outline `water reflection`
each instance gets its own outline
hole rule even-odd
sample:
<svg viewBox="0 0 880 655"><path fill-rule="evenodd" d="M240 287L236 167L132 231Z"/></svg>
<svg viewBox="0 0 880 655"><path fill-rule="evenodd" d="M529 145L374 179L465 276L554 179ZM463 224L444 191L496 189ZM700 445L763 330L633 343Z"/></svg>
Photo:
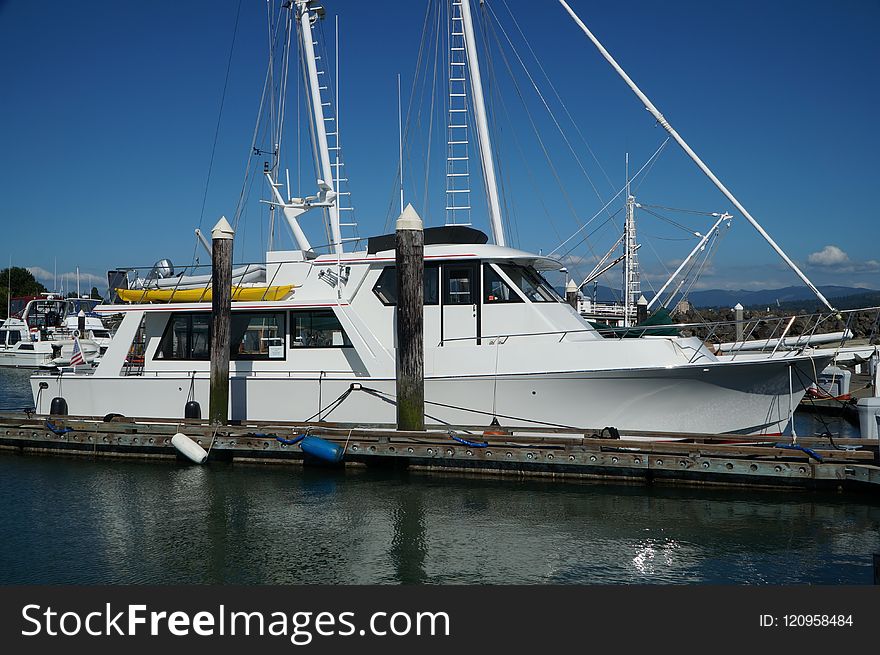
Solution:
<svg viewBox="0 0 880 655"><path fill-rule="evenodd" d="M0 488L6 509L0 517L0 583L624 583L870 583L872 553L880 550L880 506L864 497L790 492L747 492L449 478L385 470L326 471L286 467L223 465L197 467L180 464L0 455Z"/></svg>

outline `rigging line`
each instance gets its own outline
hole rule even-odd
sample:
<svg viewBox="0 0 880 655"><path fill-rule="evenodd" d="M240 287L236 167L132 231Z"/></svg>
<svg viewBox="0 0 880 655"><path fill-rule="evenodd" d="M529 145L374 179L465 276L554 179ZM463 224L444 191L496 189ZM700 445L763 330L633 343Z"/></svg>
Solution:
<svg viewBox="0 0 880 655"><path fill-rule="evenodd" d="M501 32L521 66L537 94L578 165L600 202L604 199L580 159L549 105L540 90L505 30L498 20L493 9L489 6L489 10L495 18Z"/></svg>
<svg viewBox="0 0 880 655"><path fill-rule="evenodd" d="M548 256L551 256L579 233L585 229L594 220L615 200L627 189L624 184L613 197L588 220L569 237L550 252ZM664 141L658 148L636 173L631 177L630 182L638 178L645 169L660 153L668 142L670 137L667 137Z"/></svg>
<svg viewBox="0 0 880 655"><path fill-rule="evenodd" d="M640 204L639 207L642 211L668 223L688 233L693 237L699 233L694 229L677 222L651 210L646 208Z"/></svg>
<svg viewBox="0 0 880 655"><path fill-rule="evenodd" d="M233 222L233 226L236 230L245 202L246 195L245 191L247 187L254 156L254 151L258 139L260 127L261 126L265 100L267 93L270 76L268 68L263 89L263 90L252 137L251 145L245 167L245 171L244 178L235 213Z"/></svg>
<svg viewBox="0 0 880 655"><path fill-rule="evenodd" d="M537 129L535 122L519 86L514 76L509 62L501 46L497 33L492 29L492 35L494 36L499 48L499 52L507 70L510 75L514 88L519 99L522 104L536 138L537 139L549 168L561 192L562 197L576 221L580 223L572 200L568 194L565 187L562 182L558 172L551 159L547 148ZM588 242L587 246L595 257L592 247ZM490 23L490 28L494 25Z"/></svg>
<svg viewBox="0 0 880 655"><path fill-rule="evenodd" d="M706 256L704 257L700 267L689 286L687 290L682 296L685 300L692 291L694 286L702 275L706 266L717 250L723 235L720 231L716 232L712 241L712 245L707 250Z"/></svg>
<svg viewBox="0 0 880 655"><path fill-rule="evenodd" d="M711 212L678 208L675 208L657 205L640 203L641 207L647 207L671 211L675 211L683 213L687 213L712 217L718 217L719 213L715 212Z"/></svg>
<svg viewBox="0 0 880 655"><path fill-rule="evenodd" d="M425 161L425 169L423 195L423 219L426 226L429 222L429 218L430 214L428 202L428 193L430 176L431 150L433 139L435 116L434 108L437 88L437 72L439 57L441 27L441 19L442 11L439 9L440 5L438 2L438 7L436 23L436 35L434 47L433 73L431 87L431 98L428 119L428 137Z"/></svg>
<svg viewBox="0 0 880 655"><path fill-rule="evenodd" d="M510 133L513 139L514 144L519 154L531 185L534 192L534 196L540 205L547 219L548 223L552 228L558 239L559 237L559 232L546 205L544 198L540 191L537 179L532 168L529 164L529 160L525 155L521 142L517 134L517 130L511 130ZM498 99L508 123L513 124L512 118L503 97L500 93Z"/></svg>
<svg viewBox="0 0 880 655"><path fill-rule="evenodd" d="M476 37L481 41L485 55L486 68L491 102L487 109L490 115L490 128L493 132L492 141L496 155L495 161L500 188L499 193L502 204L502 220L508 232L516 240L511 243L520 244L518 223L516 219L515 203L508 197L507 190L508 185L512 186L501 148L503 144L502 135L503 129L498 113L495 108L496 102L503 105L503 97L498 80L487 34L480 21L476 22ZM488 24L487 7L484 3L482 15L484 23Z"/></svg>
<svg viewBox="0 0 880 655"><path fill-rule="evenodd" d="M607 217L600 223L594 227L594 229L585 235L568 250L561 254L560 257L566 257L587 239L595 234L612 221L612 219L625 209L624 207L620 207ZM616 227L618 225L612 224Z"/></svg>
<svg viewBox="0 0 880 655"><path fill-rule="evenodd" d="M418 80L425 54L425 47L427 42L431 13L433 2L429 1L426 6L419 48L407 105L407 109L402 140L405 156L401 158L409 165L411 158L412 145L409 139L411 126L411 118ZM399 161L387 211L384 232L389 231L393 215L393 208L397 200L399 190L396 184L400 178L402 162ZM421 101L424 90L423 84L418 107L420 117Z"/></svg>
<svg viewBox="0 0 880 655"><path fill-rule="evenodd" d="M273 145L276 150L276 158L278 169L276 173L276 178L281 174L281 159L283 130L286 107L286 101L289 70L289 63L290 43L292 32L292 11L289 10L285 24L286 42L281 67L282 79L280 83L278 98L278 114L277 137Z"/></svg>
<svg viewBox="0 0 880 655"><path fill-rule="evenodd" d="M222 117L231 66L238 27L242 1L239 0L237 7L234 25L232 40L230 47L218 115L211 152L201 207L199 222L199 229L202 225L213 165Z"/></svg>
<svg viewBox="0 0 880 655"><path fill-rule="evenodd" d="M647 169L644 174L638 181L635 185L632 190L632 195L636 195L638 192L642 184L645 182L652 171L654 166L659 160L659 156L653 160ZM661 152L665 147L670 137L667 136L660 148Z"/></svg>
<svg viewBox="0 0 880 655"><path fill-rule="evenodd" d="M615 186L584 136L579 126L570 113L552 81L538 58L525 34L521 28L514 14L511 10L506 0L502 0L506 10L511 17L514 25L521 36L525 44L548 83L555 96L566 115L596 164L606 179L612 191L614 190Z"/></svg>

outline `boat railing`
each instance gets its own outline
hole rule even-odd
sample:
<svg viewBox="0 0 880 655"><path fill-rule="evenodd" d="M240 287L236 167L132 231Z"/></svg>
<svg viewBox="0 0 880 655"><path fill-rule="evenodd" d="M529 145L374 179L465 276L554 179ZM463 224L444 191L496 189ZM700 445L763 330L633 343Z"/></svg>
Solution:
<svg viewBox="0 0 880 655"><path fill-rule="evenodd" d="M732 360L747 352L802 351L818 342L837 347L861 334L871 343L880 336L880 307L869 307L833 312L751 316L742 320L724 320L625 327L604 326L600 328L552 331L473 335L451 338L445 337L438 342L438 347L451 342L472 342L477 340L490 345L501 345L512 339L553 337L560 343L569 335L597 332L606 339L616 339L650 337L696 337L704 347L695 348L680 340L677 346L690 353L691 364L706 355L706 350L715 355L728 355ZM742 326L742 339L737 336L737 326Z"/></svg>
<svg viewBox="0 0 880 655"><path fill-rule="evenodd" d="M110 289L111 297L116 297L116 291L142 292L139 296L128 295L130 299L122 301L135 304L154 303L167 303L180 302L185 290L187 302L207 302L210 297L212 265L208 264L190 264L174 270L172 274L163 277L158 274L156 265L128 267L117 269L126 272L126 288ZM262 262L233 263L233 273L232 280L233 286L241 286L248 277L261 271L267 271L266 263ZM264 278L258 284L265 287L262 297L256 300L264 300L268 298L282 267L274 267L271 279ZM153 293L158 290L169 292L167 298L157 299ZM175 280L174 284L160 285L160 280ZM203 281L194 283L196 278L208 278ZM193 290L201 293L192 298ZM139 286L128 286L136 283Z"/></svg>
<svg viewBox="0 0 880 655"><path fill-rule="evenodd" d="M759 352L776 354L780 351L800 351L820 343L839 348L847 341L856 338L866 338L870 344L877 340L880 329L880 307L866 307L829 312L799 313L785 315L761 314L739 320L729 319L711 321L625 327L603 327L598 331L607 338L621 338L663 336L697 337L714 355L727 355L734 359L748 352ZM695 349L690 361L695 361L700 355L700 350Z"/></svg>

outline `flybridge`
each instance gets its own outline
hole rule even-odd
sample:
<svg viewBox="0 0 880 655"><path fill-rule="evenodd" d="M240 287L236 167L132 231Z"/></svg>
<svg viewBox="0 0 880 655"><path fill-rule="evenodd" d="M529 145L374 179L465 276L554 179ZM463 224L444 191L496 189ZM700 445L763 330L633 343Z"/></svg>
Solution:
<svg viewBox="0 0 880 655"><path fill-rule="evenodd" d="M457 225L449 225L437 227L424 228L424 245L459 244L487 244L488 236L483 232L472 227ZM367 254L372 254L382 251L395 249L396 234L387 234L368 238Z"/></svg>

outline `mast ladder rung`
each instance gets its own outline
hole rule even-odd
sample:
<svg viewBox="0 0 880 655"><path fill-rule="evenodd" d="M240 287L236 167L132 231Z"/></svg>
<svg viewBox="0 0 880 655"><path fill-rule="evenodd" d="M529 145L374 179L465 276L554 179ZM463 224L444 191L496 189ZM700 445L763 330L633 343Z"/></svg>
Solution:
<svg viewBox="0 0 880 655"><path fill-rule="evenodd" d="M452 108L448 109L449 113L457 113L468 112L467 108Z"/></svg>
<svg viewBox="0 0 880 655"><path fill-rule="evenodd" d="M450 193L470 193L470 189L449 189L445 192Z"/></svg>
<svg viewBox="0 0 880 655"><path fill-rule="evenodd" d="M463 51L466 49L463 47L453 47L449 50L454 51Z"/></svg>
<svg viewBox="0 0 880 655"><path fill-rule="evenodd" d="M450 129L457 128L466 128L469 126L466 124L457 124L453 125L450 125L446 126Z"/></svg>
<svg viewBox="0 0 880 655"><path fill-rule="evenodd" d="M468 157L449 157L448 156L447 161L463 161L468 160Z"/></svg>
<svg viewBox="0 0 880 655"><path fill-rule="evenodd" d="M457 140L455 141L447 141L448 145L458 145L467 144L470 142L467 140Z"/></svg>
<svg viewBox="0 0 880 655"><path fill-rule="evenodd" d="M460 177L467 176L470 174L468 173L447 173L446 176L449 177Z"/></svg>
<svg viewBox="0 0 880 655"><path fill-rule="evenodd" d="M447 212L448 211L459 210L469 210L472 208L469 206L459 206L457 207L446 207Z"/></svg>

